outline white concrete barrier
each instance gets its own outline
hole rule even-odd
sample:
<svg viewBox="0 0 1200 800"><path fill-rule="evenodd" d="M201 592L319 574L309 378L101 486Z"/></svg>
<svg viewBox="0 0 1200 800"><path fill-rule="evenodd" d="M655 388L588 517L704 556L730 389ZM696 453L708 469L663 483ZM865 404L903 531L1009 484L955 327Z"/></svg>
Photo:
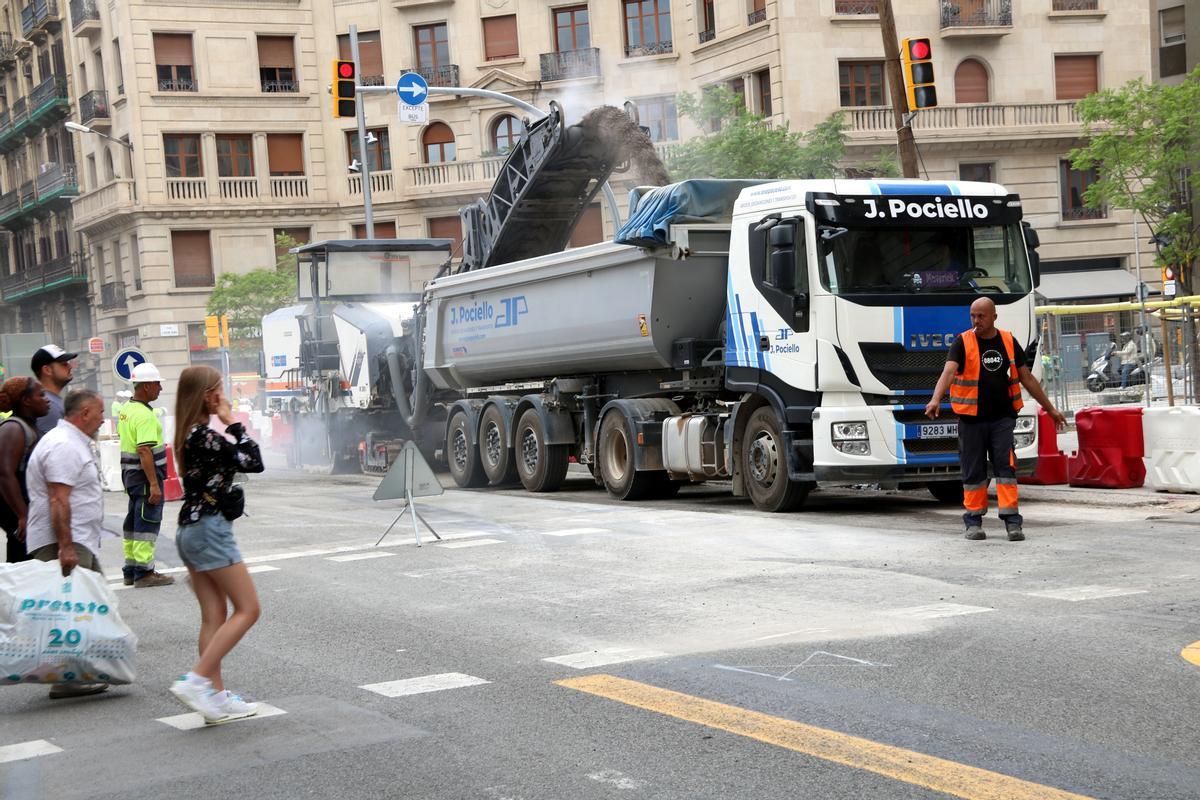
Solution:
<svg viewBox="0 0 1200 800"><path fill-rule="evenodd" d="M1175 407L1154 407L1145 409L1143 416L1143 432L1147 469L1147 482L1154 490L1176 492L1200 492L1200 406L1179 406Z"/></svg>
<svg viewBox="0 0 1200 800"><path fill-rule="evenodd" d="M124 490L121 478L120 449L120 444L118 440L98 441L101 458L101 468L103 483L105 491L119 492Z"/></svg>

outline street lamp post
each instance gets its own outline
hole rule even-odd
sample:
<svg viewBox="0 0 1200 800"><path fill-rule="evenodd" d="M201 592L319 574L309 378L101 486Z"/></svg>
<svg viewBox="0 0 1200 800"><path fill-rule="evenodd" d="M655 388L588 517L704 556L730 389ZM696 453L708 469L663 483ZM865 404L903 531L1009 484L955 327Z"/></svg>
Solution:
<svg viewBox="0 0 1200 800"><path fill-rule="evenodd" d="M127 152L129 169L129 178L132 180L134 176L133 153L134 148L131 142L114 137L108 134L90 127L72 121L68 121L63 124L65 128L73 132L94 134L108 140L119 144L126 148Z"/></svg>

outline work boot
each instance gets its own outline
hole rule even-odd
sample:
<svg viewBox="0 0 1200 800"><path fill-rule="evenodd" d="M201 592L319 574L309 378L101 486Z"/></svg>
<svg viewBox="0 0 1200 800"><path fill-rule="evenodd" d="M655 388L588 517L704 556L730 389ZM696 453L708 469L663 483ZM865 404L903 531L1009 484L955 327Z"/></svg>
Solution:
<svg viewBox="0 0 1200 800"><path fill-rule="evenodd" d="M965 539L976 541L986 539L986 535L981 525L975 525L967 524L965 530Z"/></svg>
<svg viewBox="0 0 1200 800"><path fill-rule="evenodd" d="M1006 526L1007 536L1008 540L1013 542L1026 540L1023 531L1021 523L1008 523Z"/></svg>
<svg viewBox="0 0 1200 800"><path fill-rule="evenodd" d="M171 576L165 575L156 571L152 571L135 580L133 584L135 588L144 588L171 585L175 583L175 579Z"/></svg>
<svg viewBox="0 0 1200 800"><path fill-rule="evenodd" d="M101 682L93 683L61 683L52 685L49 691L49 699L60 699L86 696L104 692L109 688L109 684Z"/></svg>

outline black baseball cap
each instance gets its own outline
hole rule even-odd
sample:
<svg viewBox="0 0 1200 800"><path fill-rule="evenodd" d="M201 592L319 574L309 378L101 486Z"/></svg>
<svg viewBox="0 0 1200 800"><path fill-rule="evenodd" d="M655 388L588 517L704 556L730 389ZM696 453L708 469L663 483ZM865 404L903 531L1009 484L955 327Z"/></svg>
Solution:
<svg viewBox="0 0 1200 800"><path fill-rule="evenodd" d="M77 358L78 353L68 353L61 348L54 344L48 344L38 349L34 354L31 360L31 368L35 376L40 376L40 370L45 366L55 362L60 362L65 363Z"/></svg>

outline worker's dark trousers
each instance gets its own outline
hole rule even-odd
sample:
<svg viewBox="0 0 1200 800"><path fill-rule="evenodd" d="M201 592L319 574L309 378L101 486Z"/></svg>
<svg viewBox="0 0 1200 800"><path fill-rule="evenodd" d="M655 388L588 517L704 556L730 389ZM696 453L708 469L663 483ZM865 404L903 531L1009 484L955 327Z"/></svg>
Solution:
<svg viewBox="0 0 1200 800"><path fill-rule="evenodd" d="M991 421L970 421L960 416L959 429L959 445L963 479L965 512L963 516L965 524L973 526L980 525L988 507L989 462L997 483L998 515L1004 522L1019 525L1023 522L1018 505L1018 490L1015 467L1014 442L1015 419L1007 418Z"/></svg>

